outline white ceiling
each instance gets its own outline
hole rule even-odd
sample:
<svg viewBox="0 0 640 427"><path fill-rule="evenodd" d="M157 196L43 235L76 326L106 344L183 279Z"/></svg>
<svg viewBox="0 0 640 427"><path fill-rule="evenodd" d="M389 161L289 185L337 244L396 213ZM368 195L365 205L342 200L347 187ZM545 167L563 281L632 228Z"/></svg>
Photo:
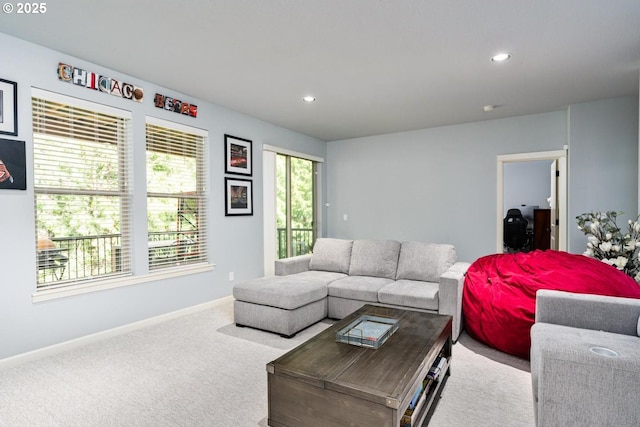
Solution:
<svg viewBox="0 0 640 427"><path fill-rule="evenodd" d="M640 0L181 0L57 0L47 2L47 13L39 15L0 14L0 31L175 90L324 140L335 140L564 109L568 104L638 93L640 58ZM492 63L489 57L504 50L514 56L505 64ZM300 98L311 93L319 99L313 104L304 104ZM483 105L497 105L491 113L484 113Z"/></svg>

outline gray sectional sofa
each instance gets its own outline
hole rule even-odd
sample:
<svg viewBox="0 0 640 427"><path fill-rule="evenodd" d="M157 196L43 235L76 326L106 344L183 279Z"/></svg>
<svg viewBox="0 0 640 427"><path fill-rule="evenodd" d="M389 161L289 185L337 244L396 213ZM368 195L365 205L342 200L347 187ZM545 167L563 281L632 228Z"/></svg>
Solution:
<svg viewBox="0 0 640 427"><path fill-rule="evenodd" d="M341 319L366 304L373 304L445 314L453 316L453 340L457 339L462 328L461 305L464 275L470 263L457 262L454 245L413 242L400 242L393 240L355 240L320 238L315 243L313 253L276 261L276 276L260 278L236 284L233 289L234 303L234 319L237 326L247 326L270 331L286 336L293 336L299 331L327 317Z"/></svg>

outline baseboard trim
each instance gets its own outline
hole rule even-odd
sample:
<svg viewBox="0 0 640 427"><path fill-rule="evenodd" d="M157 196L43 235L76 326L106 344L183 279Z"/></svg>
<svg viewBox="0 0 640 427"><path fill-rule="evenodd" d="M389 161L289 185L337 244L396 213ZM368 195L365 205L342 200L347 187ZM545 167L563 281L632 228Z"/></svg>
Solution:
<svg viewBox="0 0 640 427"><path fill-rule="evenodd" d="M164 314L92 334L70 340L17 355L2 359L0 359L0 370L17 366L32 361L64 352L81 346L138 330L147 327L155 325L187 315L195 313L222 305L228 304L228 300L234 300L232 295L211 301Z"/></svg>

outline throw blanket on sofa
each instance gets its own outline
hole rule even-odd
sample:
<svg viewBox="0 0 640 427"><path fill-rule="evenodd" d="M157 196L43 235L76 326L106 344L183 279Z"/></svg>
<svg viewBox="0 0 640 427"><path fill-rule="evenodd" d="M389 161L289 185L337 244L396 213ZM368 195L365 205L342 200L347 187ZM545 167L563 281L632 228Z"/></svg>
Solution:
<svg viewBox="0 0 640 427"><path fill-rule="evenodd" d="M580 293L640 298L640 286L629 276L602 262L585 256L550 250L544 251L537 250L529 253L501 254L490 255L478 259L469 267L465 280L463 295L463 308L465 327L470 336L488 345L507 353L528 359L530 348L530 329L535 319L535 297L537 289L552 289Z"/></svg>

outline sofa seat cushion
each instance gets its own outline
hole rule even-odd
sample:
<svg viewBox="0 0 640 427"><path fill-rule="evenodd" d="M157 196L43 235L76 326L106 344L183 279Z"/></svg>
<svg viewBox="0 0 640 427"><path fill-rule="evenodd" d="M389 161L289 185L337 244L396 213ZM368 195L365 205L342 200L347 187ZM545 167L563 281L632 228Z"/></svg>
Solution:
<svg viewBox="0 0 640 427"><path fill-rule="evenodd" d="M378 298L381 303L407 307L408 308L416 308L430 310L438 310L439 302L438 296L439 284L437 283L411 280L399 280L383 286L378 293Z"/></svg>
<svg viewBox="0 0 640 427"><path fill-rule="evenodd" d="M328 238L318 238L314 246L309 266L309 270L331 271L329 272L349 273L353 241L340 239Z"/></svg>
<svg viewBox="0 0 640 427"><path fill-rule="evenodd" d="M392 279L396 279L396 274L401 243L397 241L391 240L355 240L353 244L351 255L351 262L349 272L349 276L365 276L378 277Z"/></svg>
<svg viewBox="0 0 640 427"><path fill-rule="evenodd" d="M378 302L378 293L381 288L388 284L394 282L390 279L365 276L351 276L332 282L328 287L328 295L336 297L372 302Z"/></svg>
<svg viewBox="0 0 640 427"><path fill-rule="evenodd" d="M441 275L448 269L455 264L457 257L455 247L450 244L441 244L414 242L403 242L400 251L396 279L404 279L431 282L438 282Z"/></svg>
<svg viewBox="0 0 640 427"><path fill-rule="evenodd" d="M346 275L341 273L314 271L309 271L287 276L276 276L260 278L237 284L233 287L233 295L236 300L257 304L292 310L313 302L323 299L327 296L327 285L335 280L346 277Z"/></svg>

